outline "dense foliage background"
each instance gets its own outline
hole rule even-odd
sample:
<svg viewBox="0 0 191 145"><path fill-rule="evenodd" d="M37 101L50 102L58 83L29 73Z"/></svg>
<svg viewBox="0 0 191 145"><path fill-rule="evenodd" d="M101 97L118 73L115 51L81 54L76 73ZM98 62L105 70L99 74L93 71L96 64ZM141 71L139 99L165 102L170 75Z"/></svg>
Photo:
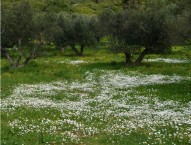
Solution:
<svg viewBox="0 0 191 145"><path fill-rule="evenodd" d="M130 0L122 1L87 1L83 0L75 1L38 1L38 2L30 0L29 1L24 0L20 1L6 1L2 3L2 50L9 61L12 67L17 67L28 64L30 60L37 57L39 53L37 51L44 47L45 45L49 45L52 43L58 48L62 50L68 46L79 56L83 56L84 48L88 46L95 46L100 43L101 38L108 37L111 43L110 48L118 53L121 52L125 54L126 58L126 63L129 65L137 65L141 63L145 55L152 53L161 53L170 52L170 48L174 45L181 45L190 42L191 32L190 24L191 14L190 9L191 5L189 0L185 1L181 1L161 0L157 1L151 0L138 0L134 1ZM16 48L18 51L18 57L15 62L8 52L7 48ZM133 55L138 52L140 53L137 59L133 60ZM20 65L22 58L25 58L24 62ZM80 46L80 51L75 47ZM98 6L95 9L91 6ZM92 11L88 11L89 7ZM86 6L83 9L82 6Z"/></svg>

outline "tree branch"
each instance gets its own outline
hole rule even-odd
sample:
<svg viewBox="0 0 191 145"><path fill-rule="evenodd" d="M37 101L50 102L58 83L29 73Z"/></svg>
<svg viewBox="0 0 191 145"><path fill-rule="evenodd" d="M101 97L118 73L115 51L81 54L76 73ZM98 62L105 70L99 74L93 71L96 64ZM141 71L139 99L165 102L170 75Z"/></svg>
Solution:
<svg viewBox="0 0 191 145"><path fill-rule="evenodd" d="M35 53L37 48L35 47L29 56L30 57L27 57L23 63L25 65L27 65L31 59L34 59L38 56L35 56Z"/></svg>
<svg viewBox="0 0 191 145"><path fill-rule="evenodd" d="M16 69L18 67L22 57L21 58L20 54L15 65Z"/></svg>
<svg viewBox="0 0 191 145"><path fill-rule="evenodd" d="M19 40L18 38L18 45L19 43L18 51L20 55L25 57L26 59L26 54L22 51L21 47L21 43L22 39L21 37Z"/></svg>
<svg viewBox="0 0 191 145"><path fill-rule="evenodd" d="M14 62L13 58L9 55L5 47L5 49L2 48L2 49L5 53L5 55L9 62L12 67L14 63Z"/></svg>

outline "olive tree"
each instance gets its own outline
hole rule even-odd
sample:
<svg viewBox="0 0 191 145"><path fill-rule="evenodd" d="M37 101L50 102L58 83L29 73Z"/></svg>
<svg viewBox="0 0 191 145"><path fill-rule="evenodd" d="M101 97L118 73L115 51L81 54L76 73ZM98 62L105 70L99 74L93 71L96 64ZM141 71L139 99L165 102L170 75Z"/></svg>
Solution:
<svg viewBox="0 0 191 145"><path fill-rule="evenodd" d="M67 16L61 13L62 14L59 14L57 21L59 28L60 28L58 32L55 33L54 38L54 43L59 47L61 47L70 46L73 51L74 51L76 55L81 56L83 55L84 49L87 46L91 46L95 44L96 42L95 36L93 32L90 28L90 20L88 17L81 15L69 15ZM80 50L77 49L76 46L80 46Z"/></svg>
<svg viewBox="0 0 191 145"><path fill-rule="evenodd" d="M57 31L54 31L53 40L53 41L57 47L58 48L62 50L68 45L68 37L70 30L70 23L71 25L70 21L69 16L62 12L58 14L56 21L56 23L58 27Z"/></svg>
<svg viewBox="0 0 191 145"><path fill-rule="evenodd" d="M170 38L168 32L168 25L167 20L172 16L171 11L173 10L173 6L166 1L162 0L157 1L151 0L143 3L136 3L136 6L132 7L128 7L125 11L115 14L106 22L110 22L106 26L109 27L109 33L112 38L112 48L117 52L124 52L126 59L126 63L129 65L139 65L142 61L146 54L153 53L164 53L164 51L170 48L171 44L169 40ZM133 59L138 53L138 57L133 61Z"/></svg>
<svg viewBox="0 0 191 145"><path fill-rule="evenodd" d="M31 58L35 50L31 50L29 56L26 54L24 49L28 48L28 45L31 41L32 36L33 38L33 13L29 3L26 1L22 1L16 5L10 7L9 9L8 7L3 9L2 14L2 28L3 26L2 41L1 48L3 49L6 56L11 66L15 67L19 67L22 59L23 58L25 59L23 63L23 64L27 64L29 59ZM11 52L12 51L15 50L18 52L18 57L15 62L14 59L14 57L8 53L7 48L12 48Z"/></svg>
<svg viewBox="0 0 191 145"><path fill-rule="evenodd" d="M103 36L104 38L104 26L103 28L102 24L100 20L97 16L94 16L90 18L89 24L89 28L94 38L96 43L98 43Z"/></svg>
<svg viewBox="0 0 191 145"><path fill-rule="evenodd" d="M74 17L73 20L74 27L72 28L74 28L73 35L73 39L70 40L72 49L76 51L77 53L77 55L83 55L84 49L84 47L88 46L92 46L95 42L95 40L92 30L91 32L89 25L90 27L89 22L90 22L89 18L88 18L84 16L76 16L78 17ZM75 45L79 45L80 47L80 52L77 52L75 46Z"/></svg>
<svg viewBox="0 0 191 145"><path fill-rule="evenodd" d="M176 4L175 14L174 12L175 17L169 21L169 31L171 38L172 43L176 45L180 45L191 44L191 11L191 1L189 0L179 0L181 1L177 1L173 2Z"/></svg>
<svg viewBox="0 0 191 145"><path fill-rule="evenodd" d="M59 32L60 30L60 29L57 24L56 19L57 21L57 15L56 13L48 12L44 13L45 12L41 13L37 13L34 17L34 27L33 43L34 47L38 47L37 52L38 56L39 55L43 54L41 53L48 50L44 48L46 47L44 46L50 46L53 41L54 43L55 34Z"/></svg>

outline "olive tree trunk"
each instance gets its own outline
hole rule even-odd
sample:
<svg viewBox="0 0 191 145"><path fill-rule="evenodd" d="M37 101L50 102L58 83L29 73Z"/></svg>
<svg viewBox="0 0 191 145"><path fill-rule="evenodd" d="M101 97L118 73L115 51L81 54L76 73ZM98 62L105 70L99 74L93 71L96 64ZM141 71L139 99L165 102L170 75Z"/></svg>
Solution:
<svg viewBox="0 0 191 145"><path fill-rule="evenodd" d="M77 50L75 46L73 46L71 47L73 51L74 51L77 56L80 56L80 52Z"/></svg>
<svg viewBox="0 0 191 145"><path fill-rule="evenodd" d="M131 65L133 64L132 60L132 56L130 52L124 52L125 54L125 60L126 64L130 66Z"/></svg>
<svg viewBox="0 0 191 145"><path fill-rule="evenodd" d="M84 48L83 44L82 46L81 44L80 52L80 56L83 56Z"/></svg>
<svg viewBox="0 0 191 145"><path fill-rule="evenodd" d="M147 48L146 47L135 61L135 65L139 65L143 60L146 54L147 55L149 53L149 49Z"/></svg>

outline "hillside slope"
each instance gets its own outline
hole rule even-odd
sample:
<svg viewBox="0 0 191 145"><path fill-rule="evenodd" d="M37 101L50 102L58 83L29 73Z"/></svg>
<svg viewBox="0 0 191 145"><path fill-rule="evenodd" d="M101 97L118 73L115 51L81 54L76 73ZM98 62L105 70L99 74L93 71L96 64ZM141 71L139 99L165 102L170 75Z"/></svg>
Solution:
<svg viewBox="0 0 191 145"><path fill-rule="evenodd" d="M33 8L37 11L51 11L55 12L64 11L68 13L72 13L91 14L96 14L100 13L103 9L108 8L110 8L114 10L115 11L117 11L121 9L121 0L63 0L28 0L31 4ZM13 5L17 3L22 0L5 0L2 2L8 5Z"/></svg>

